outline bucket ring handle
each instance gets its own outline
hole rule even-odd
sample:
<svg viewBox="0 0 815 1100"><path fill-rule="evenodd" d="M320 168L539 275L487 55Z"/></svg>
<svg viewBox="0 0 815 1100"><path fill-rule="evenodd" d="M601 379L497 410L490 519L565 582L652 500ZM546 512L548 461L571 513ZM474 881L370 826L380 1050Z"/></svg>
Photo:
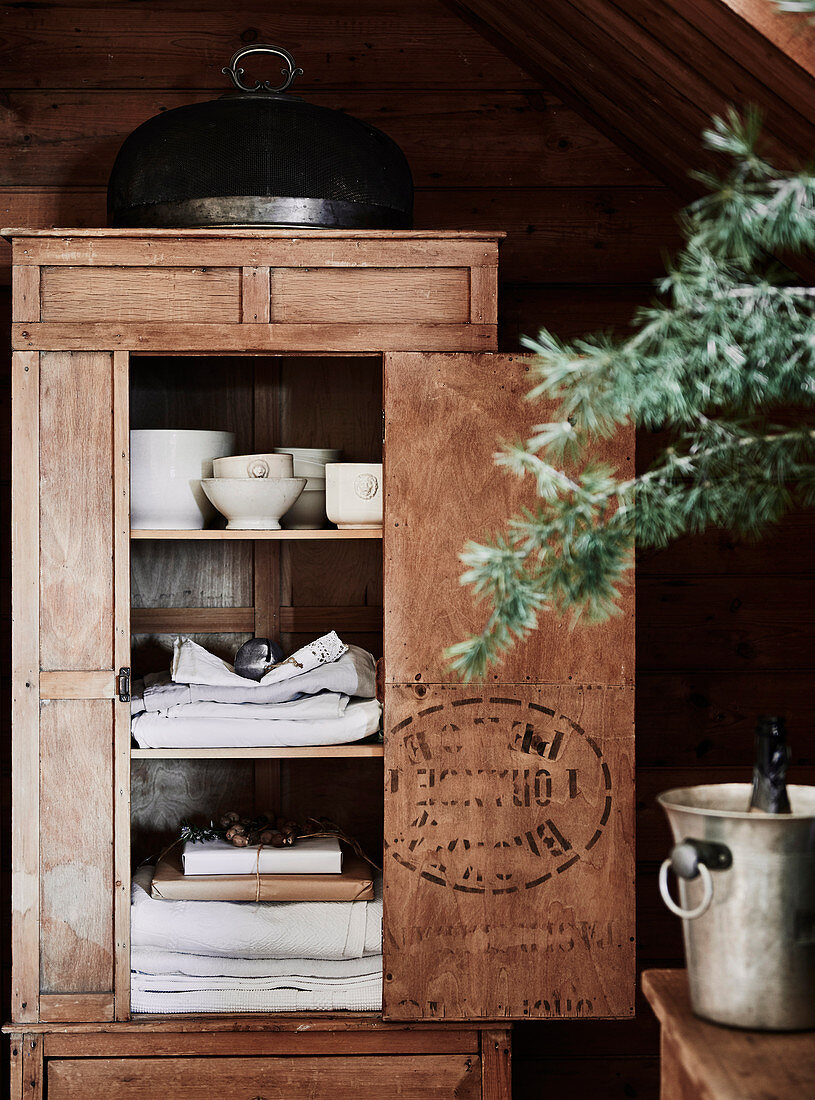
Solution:
<svg viewBox="0 0 815 1100"><path fill-rule="evenodd" d="M668 886L668 872L672 865L672 861L669 857L662 862L659 873L659 888L663 901L671 912L680 918L689 920L698 918L704 914L710 906L713 896L713 883L712 876L707 866L701 861L698 865L698 872L701 877L703 886L703 896L701 902L695 907L691 909L684 909L674 901L670 894Z"/></svg>

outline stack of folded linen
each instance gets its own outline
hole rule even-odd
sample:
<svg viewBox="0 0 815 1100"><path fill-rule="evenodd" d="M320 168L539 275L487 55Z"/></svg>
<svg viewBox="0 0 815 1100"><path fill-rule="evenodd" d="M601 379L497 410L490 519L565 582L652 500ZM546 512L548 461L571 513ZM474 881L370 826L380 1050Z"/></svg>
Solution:
<svg viewBox="0 0 815 1100"><path fill-rule="evenodd" d="M344 645L333 631L297 651L256 681L241 676L228 664L188 638L176 639L170 674L153 674L134 684L131 729L136 743L143 748L239 747L285 747L340 744L357 741L378 731L382 708L375 698L375 661L371 654L355 646Z"/></svg>
<svg viewBox="0 0 815 1100"><path fill-rule="evenodd" d="M165 1013L210 1012L376 1011L382 1007L382 880L377 881L374 900L346 902L264 902L168 901L151 898L152 867L139 869L132 884L131 927L131 997L133 1011Z"/></svg>

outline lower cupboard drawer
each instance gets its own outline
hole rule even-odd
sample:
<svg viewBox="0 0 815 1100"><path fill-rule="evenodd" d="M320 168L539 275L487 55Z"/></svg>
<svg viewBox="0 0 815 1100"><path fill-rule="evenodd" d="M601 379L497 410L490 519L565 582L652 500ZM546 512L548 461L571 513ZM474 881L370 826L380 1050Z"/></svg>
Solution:
<svg viewBox="0 0 815 1100"><path fill-rule="evenodd" d="M329 1057L270 1057L52 1059L47 1062L47 1100L129 1100L163 1097L173 1100L305 1100L436 1100L478 1100L481 1096L480 1059L473 1055L449 1055Z"/></svg>

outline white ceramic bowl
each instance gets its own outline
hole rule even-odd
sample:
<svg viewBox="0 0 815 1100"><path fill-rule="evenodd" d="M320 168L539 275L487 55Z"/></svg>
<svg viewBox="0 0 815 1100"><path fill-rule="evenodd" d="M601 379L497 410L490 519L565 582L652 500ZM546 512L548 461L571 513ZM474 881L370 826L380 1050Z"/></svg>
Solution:
<svg viewBox="0 0 815 1100"><path fill-rule="evenodd" d="M321 529L327 526L326 511L326 484L324 479L308 477L305 488L302 494L285 516L283 525L286 529L305 530Z"/></svg>
<svg viewBox="0 0 815 1100"><path fill-rule="evenodd" d="M139 429L130 431L130 451L131 527L138 529L202 529L216 514L201 487L201 480L212 477L214 459L227 455L234 449L234 433L218 431L158 429Z"/></svg>
<svg viewBox="0 0 815 1100"><path fill-rule="evenodd" d="M216 508L228 519L227 529L238 530L280 530L280 516L289 510L304 490L306 478L211 478L202 480L203 490Z"/></svg>
<svg viewBox="0 0 815 1100"><path fill-rule="evenodd" d="M340 528L372 528L381 527L383 522L383 501L382 478L383 468L381 463L331 463L326 465L326 510L328 519Z"/></svg>
<svg viewBox="0 0 815 1100"><path fill-rule="evenodd" d="M304 476L310 478L325 479L325 463L337 461L341 456L342 451L338 449L304 448L286 447L284 448L275 448L276 453L290 453L293 457L295 476Z"/></svg>
<svg viewBox="0 0 815 1100"><path fill-rule="evenodd" d="M294 474L291 454L273 453L261 453L249 455L233 456L218 459L213 462L213 470L215 478L291 478Z"/></svg>

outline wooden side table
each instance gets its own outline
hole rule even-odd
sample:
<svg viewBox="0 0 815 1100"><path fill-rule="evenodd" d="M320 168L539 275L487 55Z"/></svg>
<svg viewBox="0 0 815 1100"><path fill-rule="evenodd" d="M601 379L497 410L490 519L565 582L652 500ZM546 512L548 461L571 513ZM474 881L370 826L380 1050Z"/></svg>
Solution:
<svg viewBox="0 0 815 1100"><path fill-rule="evenodd" d="M733 1029L706 1022L693 1015L690 1004L686 970L647 970L642 977L643 991L661 1024L661 1100L802 1100L815 1095L815 1032L778 1033Z"/></svg>

